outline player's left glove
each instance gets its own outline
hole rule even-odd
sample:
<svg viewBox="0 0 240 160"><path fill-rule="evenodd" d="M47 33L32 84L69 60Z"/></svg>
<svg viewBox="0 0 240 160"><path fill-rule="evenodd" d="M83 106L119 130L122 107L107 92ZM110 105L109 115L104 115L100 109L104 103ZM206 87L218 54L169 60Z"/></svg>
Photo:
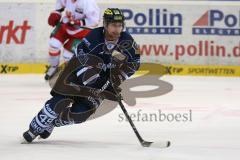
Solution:
<svg viewBox="0 0 240 160"><path fill-rule="evenodd" d="M52 11L54 12L51 12L48 18L48 24L53 27L55 26L60 22L61 18L61 13L57 11Z"/></svg>

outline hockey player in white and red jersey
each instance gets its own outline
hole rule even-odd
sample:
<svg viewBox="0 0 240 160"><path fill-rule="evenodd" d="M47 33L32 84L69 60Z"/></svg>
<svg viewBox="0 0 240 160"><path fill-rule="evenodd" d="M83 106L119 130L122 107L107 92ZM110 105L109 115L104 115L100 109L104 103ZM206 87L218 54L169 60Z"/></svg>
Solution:
<svg viewBox="0 0 240 160"><path fill-rule="evenodd" d="M73 46L76 46L76 42L77 43L91 31L87 28L94 28L98 26L100 19L100 10L95 0L57 0L56 5L54 11L50 13L48 20L48 24L53 27L55 27L50 37L49 46L49 60L50 67L47 72L45 76L45 80L49 80L54 74L57 70L57 68L60 62L60 55L62 47L64 47L63 53L63 57L64 61L68 61L73 55L71 50L74 50Z"/></svg>

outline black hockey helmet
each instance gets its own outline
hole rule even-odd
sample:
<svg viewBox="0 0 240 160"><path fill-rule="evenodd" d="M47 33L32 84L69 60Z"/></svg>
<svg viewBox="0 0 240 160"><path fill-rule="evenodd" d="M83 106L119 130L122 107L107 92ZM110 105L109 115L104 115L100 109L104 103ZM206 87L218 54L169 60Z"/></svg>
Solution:
<svg viewBox="0 0 240 160"><path fill-rule="evenodd" d="M123 23L123 27L124 25L124 21L125 19L123 14L121 10L117 8L109 8L104 11L103 20L106 25L108 25L110 23L118 22Z"/></svg>

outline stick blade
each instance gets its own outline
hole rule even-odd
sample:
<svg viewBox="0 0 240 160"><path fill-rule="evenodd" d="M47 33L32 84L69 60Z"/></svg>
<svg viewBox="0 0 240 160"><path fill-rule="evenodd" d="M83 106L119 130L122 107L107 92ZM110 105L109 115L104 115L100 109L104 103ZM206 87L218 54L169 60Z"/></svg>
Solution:
<svg viewBox="0 0 240 160"><path fill-rule="evenodd" d="M141 144L143 147L147 147L158 148L166 148L170 146L171 144L171 142L170 141L166 141L152 142L143 141Z"/></svg>
<svg viewBox="0 0 240 160"><path fill-rule="evenodd" d="M145 141L141 142L141 145L144 147L150 147L153 142L152 142Z"/></svg>
<svg viewBox="0 0 240 160"><path fill-rule="evenodd" d="M150 145L151 147L156 148L166 148L170 146L171 144L171 142L169 141L158 141L160 142L155 142Z"/></svg>

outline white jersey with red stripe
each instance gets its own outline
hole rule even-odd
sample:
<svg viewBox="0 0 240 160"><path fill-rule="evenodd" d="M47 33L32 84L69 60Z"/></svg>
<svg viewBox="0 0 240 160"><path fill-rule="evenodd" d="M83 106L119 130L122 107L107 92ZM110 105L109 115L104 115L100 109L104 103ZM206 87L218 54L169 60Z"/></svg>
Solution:
<svg viewBox="0 0 240 160"><path fill-rule="evenodd" d="M73 20L73 21L78 20L84 20L85 22L85 27L94 28L92 27L97 27L100 21L100 10L95 0L57 0L55 8L57 10L65 9L65 13L63 16L63 22L66 23Z"/></svg>

